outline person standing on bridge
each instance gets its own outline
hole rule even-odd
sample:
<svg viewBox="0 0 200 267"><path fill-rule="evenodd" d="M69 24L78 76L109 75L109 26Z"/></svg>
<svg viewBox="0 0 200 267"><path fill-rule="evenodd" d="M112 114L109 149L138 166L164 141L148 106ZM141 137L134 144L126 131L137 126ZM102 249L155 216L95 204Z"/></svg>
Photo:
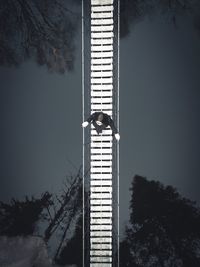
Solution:
<svg viewBox="0 0 200 267"><path fill-rule="evenodd" d="M92 122L98 134L102 133L103 130L109 126L111 127L112 131L112 135L115 136L116 140L120 141L120 136L115 126L113 121L109 115L105 113L101 112L94 112L94 113L90 115L90 116L86 121L82 123L82 127L86 127Z"/></svg>

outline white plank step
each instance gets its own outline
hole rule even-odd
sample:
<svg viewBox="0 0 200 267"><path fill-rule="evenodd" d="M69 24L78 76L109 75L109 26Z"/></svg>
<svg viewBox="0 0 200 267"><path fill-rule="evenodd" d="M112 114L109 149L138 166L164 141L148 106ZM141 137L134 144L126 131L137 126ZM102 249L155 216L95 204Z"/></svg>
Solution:
<svg viewBox="0 0 200 267"><path fill-rule="evenodd" d="M106 83L107 84L112 84L113 82L113 78L112 77L104 78L106 77L102 78L101 78L97 77L99 78L91 78L91 83L98 84Z"/></svg>
<svg viewBox="0 0 200 267"><path fill-rule="evenodd" d="M113 100L110 96L109 98L91 98L91 103L96 104L111 104Z"/></svg>
<svg viewBox="0 0 200 267"><path fill-rule="evenodd" d="M92 19L91 21L91 25L113 25L114 23L113 19L112 18L110 19Z"/></svg>
<svg viewBox="0 0 200 267"><path fill-rule="evenodd" d="M96 104L111 104L113 100L112 97L92 97L91 99L91 103Z"/></svg>
<svg viewBox="0 0 200 267"><path fill-rule="evenodd" d="M91 157L91 160L95 159L102 160L102 159L111 160L112 158L112 154L108 155L91 155L90 159Z"/></svg>
<svg viewBox="0 0 200 267"><path fill-rule="evenodd" d="M108 64L110 65L91 65L91 70L94 71L103 71L108 70L109 71L113 71L113 64Z"/></svg>
<svg viewBox="0 0 200 267"><path fill-rule="evenodd" d="M112 161L92 161L90 164L90 166L110 166L111 168L112 164Z"/></svg>
<svg viewBox="0 0 200 267"><path fill-rule="evenodd" d="M111 167L107 168L109 167L94 167L92 166L90 170L91 172L95 173L102 172L100 173L105 172L110 172L108 173L112 172L112 168ZM111 151L109 149L109 152L105 152L108 153Z"/></svg>
<svg viewBox="0 0 200 267"><path fill-rule="evenodd" d="M110 12L105 12L93 13L92 11L91 15L91 19L99 19L108 18L112 19L113 17L113 12L112 11Z"/></svg>
<svg viewBox="0 0 200 267"><path fill-rule="evenodd" d="M112 32L114 27L112 26L114 25L94 25L96 26L91 26L91 31L94 32L101 32L108 31Z"/></svg>
<svg viewBox="0 0 200 267"><path fill-rule="evenodd" d="M97 72L92 71L91 73L91 77L112 77L113 75L113 71L95 71Z"/></svg>
<svg viewBox="0 0 200 267"><path fill-rule="evenodd" d="M91 218L90 221L91 224L112 224L112 218L108 218L104 219L100 218ZM100 238L103 240L107 239L108 240L110 240L110 238L106 237L108 238ZM98 237L97 239L99 239ZM108 242L110 241L106 241Z"/></svg>
<svg viewBox="0 0 200 267"><path fill-rule="evenodd" d="M106 5L113 4L113 0L91 0L91 4L94 5Z"/></svg>
<svg viewBox="0 0 200 267"><path fill-rule="evenodd" d="M106 143L107 142L104 143L100 142L102 143L98 142L92 142L91 145L92 148L98 147L101 148L103 143L103 147L113 148L112 147L112 142L108 142ZM109 162L104 162L106 161L101 162L100 161L96 162L96 163L100 165L101 164L105 164L103 163L108 164L111 163L109 164L113 163L111 161ZM91 164L95 164L95 162L91 162L93 163Z"/></svg>
<svg viewBox="0 0 200 267"><path fill-rule="evenodd" d="M112 238L110 237L91 237L90 240L91 243L112 243Z"/></svg>
<svg viewBox="0 0 200 267"><path fill-rule="evenodd" d="M102 160L103 164L99 163L100 164L95 164L94 162L92 163L91 161L90 165L91 167L95 167L98 168L96 167L101 168L102 166L107 167L112 167L112 163L109 164L108 162L107 164L103 161ZM105 179L104 178L104 180L105 180Z"/></svg>
<svg viewBox="0 0 200 267"><path fill-rule="evenodd" d="M98 262L102 264L102 263L107 262L105 263L109 262L112 262L112 258L110 257L111 258L107 257L90 257L90 262Z"/></svg>
<svg viewBox="0 0 200 267"><path fill-rule="evenodd" d="M94 45L96 46L92 45L91 48L92 53L94 51L103 51L101 52L106 51L113 51L113 45Z"/></svg>
<svg viewBox="0 0 200 267"><path fill-rule="evenodd" d="M98 193L105 192L110 192L108 193L112 192L112 187L102 187L104 186L100 187L94 187L90 186L90 192L100 192Z"/></svg>
<svg viewBox="0 0 200 267"><path fill-rule="evenodd" d="M113 62L113 58L107 58L103 59L97 58L92 58L91 60L91 64L97 64L95 65L100 64L112 64Z"/></svg>
<svg viewBox="0 0 200 267"><path fill-rule="evenodd" d="M91 160L97 159L100 160L105 159L109 160L110 159L111 161L112 157L112 153L111 155L91 155L90 159L91 157Z"/></svg>
<svg viewBox="0 0 200 267"><path fill-rule="evenodd" d="M92 26L96 26L97 24L97 26L102 25L113 25L114 23L114 22L113 18L104 18L100 19L101 18L97 19L91 19L91 24Z"/></svg>
<svg viewBox="0 0 200 267"><path fill-rule="evenodd" d="M114 37L114 33L112 32L91 32L91 38L97 38L95 39L106 38L113 38Z"/></svg>
<svg viewBox="0 0 200 267"><path fill-rule="evenodd" d="M101 92L91 91L91 96L94 97L94 96L98 97L105 96L112 97L113 94L112 91L108 92Z"/></svg>
<svg viewBox="0 0 200 267"><path fill-rule="evenodd" d="M90 267L112 267L112 263L90 263Z"/></svg>
<svg viewBox="0 0 200 267"><path fill-rule="evenodd" d="M100 142L102 143L96 142L92 142L91 145L91 147L102 147L102 145L105 147L111 147L112 149L112 142L104 143ZM108 162L99 162L96 164L100 164L101 163L102 164L107 163L108 165ZM92 162L93 164L96 162Z"/></svg>
<svg viewBox="0 0 200 267"><path fill-rule="evenodd" d="M112 234L112 231L90 231L90 236L100 236L98 237L105 236L110 236L111 238ZM100 251L99 252L100 254Z"/></svg>
<svg viewBox="0 0 200 267"><path fill-rule="evenodd" d="M91 176L91 179L112 179L112 174L91 174L90 178Z"/></svg>
<svg viewBox="0 0 200 267"><path fill-rule="evenodd" d="M110 249L111 251L112 247L112 244L103 244L103 246L102 248L102 244L95 244L97 243L93 244L92 243L91 250L94 249L103 249L101 248L106 249ZM104 265L98 265L101 267Z"/></svg>
<svg viewBox="0 0 200 267"><path fill-rule="evenodd" d="M91 58L112 58L113 56L113 51L110 51L106 52L108 51L104 52L99 51L97 52L91 52Z"/></svg>
<svg viewBox="0 0 200 267"><path fill-rule="evenodd" d="M108 200L104 199L103 200L99 199L101 200L90 199L90 204L93 205L102 205L102 203L106 205L106 204L108 205L112 205L112 199L106 199ZM105 212L101 213L97 212L91 212L90 215L92 217L112 217L112 212Z"/></svg>
<svg viewBox="0 0 200 267"><path fill-rule="evenodd" d="M107 90L112 91L113 89L113 84L100 84L102 85L97 84L99 85L93 84L91 86L92 91L93 90L99 91L98 90L100 91L103 90L109 91Z"/></svg>
<svg viewBox="0 0 200 267"><path fill-rule="evenodd" d="M101 212L112 211L112 207L110 206L99 206L101 207L95 206L91 206L90 209L92 211L97 211ZM89 224L94 225L92 223Z"/></svg>
<svg viewBox="0 0 200 267"><path fill-rule="evenodd" d="M97 251L93 250L90 252L91 257L92 256L112 256L112 251L109 250L107 251L95 250Z"/></svg>
<svg viewBox="0 0 200 267"><path fill-rule="evenodd" d="M104 6L98 5L100 6L94 6L92 5L91 7L91 11L94 12L109 12L114 10L114 9L113 5Z"/></svg>
<svg viewBox="0 0 200 267"><path fill-rule="evenodd" d="M92 104L91 107L92 110L98 110L99 109L103 111L111 109L110 110L114 107L113 106L112 104L105 105L107 104L102 105L104 104L100 105ZM106 112L107 114L107 111Z"/></svg>
<svg viewBox="0 0 200 267"><path fill-rule="evenodd" d="M94 181L94 180L90 182L91 186L112 186L112 181ZM104 204L103 202L102 204Z"/></svg>
<svg viewBox="0 0 200 267"><path fill-rule="evenodd" d="M98 154L99 155L99 159L101 159L101 156L104 155L105 155L105 153L109 154L105 156L113 155L112 154L112 147L111 149L107 148L103 149L98 149L92 148L90 151L92 155L94 154ZM109 159L108 157L107 159Z"/></svg>
<svg viewBox="0 0 200 267"><path fill-rule="evenodd" d="M103 39L91 39L91 45L106 45L107 43L107 45L111 44L112 46L113 42L113 38L109 38L105 39L101 38Z"/></svg>
<svg viewBox="0 0 200 267"><path fill-rule="evenodd" d="M90 266L91 267L112 267L112 263L92 263L91 261Z"/></svg>
<svg viewBox="0 0 200 267"><path fill-rule="evenodd" d="M113 137L112 139L112 136L106 136L98 135L96 136L91 136L91 140L94 141L112 141Z"/></svg>
<svg viewBox="0 0 200 267"><path fill-rule="evenodd" d="M95 167L93 166L98 167L104 166L111 167L112 167L112 162L108 163L104 162L105 161L101 161L96 164L95 163L97 162L91 162L90 166L91 164L91 167Z"/></svg>
<svg viewBox="0 0 200 267"><path fill-rule="evenodd" d="M90 225L90 230L93 231L111 231L112 229L112 225Z"/></svg>
<svg viewBox="0 0 200 267"><path fill-rule="evenodd" d="M108 198L106 199L112 198L112 193L111 192L109 193L97 193L91 192L90 194L90 198L93 199L105 199Z"/></svg>

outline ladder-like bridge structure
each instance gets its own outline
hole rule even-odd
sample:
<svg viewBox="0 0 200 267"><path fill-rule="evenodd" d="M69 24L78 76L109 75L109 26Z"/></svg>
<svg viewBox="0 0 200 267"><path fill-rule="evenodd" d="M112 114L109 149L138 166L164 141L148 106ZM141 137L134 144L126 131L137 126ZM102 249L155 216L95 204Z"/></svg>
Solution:
<svg viewBox="0 0 200 267"><path fill-rule="evenodd" d="M113 138L110 127L105 129L102 134L98 135L92 123L88 133L83 135L84 145L83 158L84 171L89 167L89 174L85 178L85 184L89 193L88 207L84 202L84 249L83 266L98 267L109 267L118 266L119 262L118 250L119 248L119 216L118 212L119 206L119 196L118 192L119 176L119 145ZM102 111L112 117L118 129L119 127L119 1L109 0L92 0L84 12L84 19L87 13L88 22L87 27L84 23L83 33L90 29L88 36L90 42L84 52L84 61L88 61L89 70L85 77L88 75L89 86L90 90L85 94L83 91L83 99L85 110L88 109L88 115L97 111ZM90 56L89 59L85 56L87 50ZM90 137L89 142L86 142L86 135Z"/></svg>

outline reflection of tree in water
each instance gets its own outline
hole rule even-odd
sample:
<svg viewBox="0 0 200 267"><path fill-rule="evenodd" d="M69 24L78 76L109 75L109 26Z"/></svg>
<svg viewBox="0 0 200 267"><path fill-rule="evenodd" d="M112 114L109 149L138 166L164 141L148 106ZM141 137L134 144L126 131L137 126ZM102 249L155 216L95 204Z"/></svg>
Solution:
<svg viewBox="0 0 200 267"><path fill-rule="evenodd" d="M75 37L78 28L81 24L81 0L50 0L0 0L0 65L9 66L17 66L29 58L34 58L39 65L46 65L49 71L62 73L73 69L75 54ZM192 15L196 29L200 29L200 2L196 0L124 0L120 2L120 31L121 37L125 37L130 31L130 26L147 16L153 17L154 15L161 14L163 15L176 26L179 15L183 14Z"/></svg>
<svg viewBox="0 0 200 267"><path fill-rule="evenodd" d="M144 178L140 176L135 176L133 180L131 190L132 196L130 204L130 219L129 226L126 227L125 236L120 246L120 266L155 266L159 267L164 266L182 266L187 267L191 266L195 267L200 266L200 258L199 254L200 248L200 209L190 200L182 197L172 186L168 186L164 187L161 183L153 181L148 181Z"/></svg>
<svg viewBox="0 0 200 267"><path fill-rule="evenodd" d="M131 25L133 25L145 18L147 16L151 18L156 17L154 16L160 15L164 16L167 21L171 24L172 22L175 27L179 25L178 24L179 16L184 15L191 16L195 27L200 31L200 4L199 0L124 0L120 2L120 29L121 37L124 37L129 34Z"/></svg>
<svg viewBox="0 0 200 267"><path fill-rule="evenodd" d="M56 0L47 1L49 0L2 0L0 3L0 64L8 66L16 66L23 62L30 57L34 57L39 65L46 65L50 71L54 71L63 73L67 70L73 69L74 55L75 46L74 43L74 39L80 19L79 10L76 12L71 11L68 6L72 1Z"/></svg>

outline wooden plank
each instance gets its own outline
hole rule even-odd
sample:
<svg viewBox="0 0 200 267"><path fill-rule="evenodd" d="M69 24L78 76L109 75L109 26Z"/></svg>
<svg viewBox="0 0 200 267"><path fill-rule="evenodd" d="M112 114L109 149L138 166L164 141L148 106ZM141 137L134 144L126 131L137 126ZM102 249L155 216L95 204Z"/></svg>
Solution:
<svg viewBox="0 0 200 267"><path fill-rule="evenodd" d="M113 46L111 45L98 45L94 46L91 46L91 50L92 52L96 52L101 51L99 52L113 51Z"/></svg>
<svg viewBox="0 0 200 267"><path fill-rule="evenodd" d="M107 153L108 154L112 154L112 147L92 147L90 151L92 154L97 154L99 155ZM111 131L109 131L110 136L111 135ZM95 131L91 131L94 132L96 133L96 130L93 130Z"/></svg>
<svg viewBox="0 0 200 267"><path fill-rule="evenodd" d="M113 94L112 91L106 92L108 91L104 92L101 92L91 91L91 96L94 97L94 96L97 97L101 97L103 94L103 96L112 97Z"/></svg>
<svg viewBox="0 0 200 267"><path fill-rule="evenodd" d="M114 33L112 32L91 32L91 38L97 38L95 39L106 38L113 38L114 37Z"/></svg>
<svg viewBox="0 0 200 267"><path fill-rule="evenodd" d="M93 244L92 245L91 249L93 250L94 249L102 249L102 244L95 244L97 243ZM104 250L109 249L111 250L112 248L112 244L103 244L103 249L106 249Z"/></svg>
<svg viewBox="0 0 200 267"><path fill-rule="evenodd" d="M110 236L111 238L112 234L112 231L99 231L95 230L97 231L90 231L90 236L100 236L98 237L103 236Z"/></svg>
<svg viewBox="0 0 200 267"><path fill-rule="evenodd" d="M97 19L99 20L95 19L92 19L91 21L91 25L112 25L114 23L113 18L109 19Z"/></svg>
<svg viewBox="0 0 200 267"><path fill-rule="evenodd" d="M99 109L103 111L106 110L111 109L109 110L113 109L113 105L112 104L106 105L107 104L102 105L104 104L100 105L92 104L91 107L92 110L96 110Z"/></svg>
<svg viewBox="0 0 200 267"><path fill-rule="evenodd" d="M114 29L113 25L93 25L95 26L91 26L91 32L103 32L108 31L113 32L113 27Z"/></svg>
<svg viewBox="0 0 200 267"><path fill-rule="evenodd" d="M109 71L113 71L113 64L110 64L106 65L91 65L91 71L105 71L105 70Z"/></svg>
<svg viewBox="0 0 200 267"><path fill-rule="evenodd" d="M112 263L90 263L90 267L112 267Z"/></svg>
<svg viewBox="0 0 200 267"><path fill-rule="evenodd" d="M113 82L113 78L111 77L106 77L98 78L100 77L94 78L92 76L91 81L91 83L94 84L112 84Z"/></svg>
<svg viewBox="0 0 200 267"><path fill-rule="evenodd" d="M91 162L90 166L92 167L96 166L95 167L107 166L105 167L112 167L112 162L108 163L110 162L107 163L103 161L100 161L102 162L98 162L96 165L96 162Z"/></svg>
<svg viewBox="0 0 200 267"><path fill-rule="evenodd" d="M101 19L108 18L112 19L113 17L113 12L105 12L93 13L92 11L91 15L91 19Z"/></svg>
<svg viewBox="0 0 200 267"><path fill-rule="evenodd" d="M112 218L108 218L104 219L100 218L90 218L90 223L93 224L112 224ZM104 239L109 240L111 239L109 237L105 238L101 237L103 238L97 238L98 239L97 241L100 239L103 243L105 242L107 242L102 240L106 240ZM96 242L96 239L96 238L92 240L95 240ZM108 242L110 242L110 241L106 241Z"/></svg>
<svg viewBox="0 0 200 267"><path fill-rule="evenodd" d="M92 174L90 175L91 179L112 179L112 174Z"/></svg>
<svg viewBox="0 0 200 267"><path fill-rule="evenodd" d="M91 212L90 214L91 216L89 217L94 218L112 218L112 212L108 211L104 212L100 213L102 212ZM107 200L103 199L105 200L91 200L92 202L91 205L95 205L93 204L92 203L94 203L99 202L99 203L103 201L110 202L111 202L112 205L112 200Z"/></svg>
<svg viewBox="0 0 200 267"><path fill-rule="evenodd" d="M91 77L96 77L94 78L98 77L96 78L101 77L112 77L113 76L113 72L111 71L94 71L96 72L92 71L91 73Z"/></svg>
<svg viewBox="0 0 200 267"><path fill-rule="evenodd" d="M91 206L90 209L92 211L97 211L101 212L106 211L112 211L112 206Z"/></svg>
<svg viewBox="0 0 200 267"><path fill-rule="evenodd" d="M113 51L99 52L100 51L96 52L92 52L91 54L91 58L112 58L113 56Z"/></svg>
<svg viewBox="0 0 200 267"><path fill-rule="evenodd" d="M91 255L90 260L90 262L98 262L102 264L104 262L109 263L107 262L112 262L112 257L102 257L104 256L100 257L92 257Z"/></svg>
<svg viewBox="0 0 200 267"><path fill-rule="evenodd" d="M91 45L102 45L109 44L113 44L113 38L108 38L106 39L91 39Z"/></svg>
<svg viewBox="0 0 200 267"><path fill-rule="evenodd" d="M111 199L112 197L112 193L111 192L109 193L105 192L107 193L100 193L94 192L90 192L90 198L93 199Z"/></svg>
<svg viewBox="0 0 200 267"><path fill-rule="evenodd" d="M102 155L104 154L100 155L102 154L98 155L91 155L90 159L93 160L95 159L100 160L104 159L109 160L113 159L112 158L112 154L108 155ZM98 138L98 136L93 136L91 137L93 140L97 140L94 138ZM107 136L107 139L112 138L112 136Z"/></svg>
<svg viewBox="0 0 200 267"><path fill-rule="evenodd" d="M94 180L90 182L91 186L112 186L112 181L94 181ZM103 204L102 202L101 204Z"/></svg>
<svg viewBox="0 0 200 267"><path fill-rule="evenodd" d="M108 250L107 251L95 250L97 251L93 250L92 250L90 254L92 256L112 256L112 251Z"/></svg>
<svg viewBox="0 0 200 267"><path fill-rule="evenodd" d="M94 65L108 64L112 64L113 62L113 58L107 58L103 59L99 58L91 58L91 64Z"/></svg>
<svg viewBox="0 0 200 267"><path fill-rule="evenodd" d="M113 0L91 0L91 5L109 5L113 4Z"/></svg>
<svg viewBox="0 0 200 267"><path fill-rule="evenodd" d="M110 230L111 232L112 228L112 225L91 225L90 228L91 231L109 231Z"/></svg>
<svg viewBox="0 0 200 267"><path fill-rule="evenodd" d="M112 142L104 143L102 144L102 141L101 143L93 142L91 143L91 147L102 147L103 144L104 147L111 147L112 149ZM100 164L98 165L103 164L105 163L108 164L108 162L99 162L96 164ZM92 164L95 164L95 162L92 162ZM110 162L111 164L111 161Z"/></svg>
<svg viewBox="0 0 200 267"><path fill-rule="evenodd" d="M104 167L106 166L98 167L94 167L92 166L90 170L91 172L95 173L102 172L100 173L105 172L112 172L112 167Z"/></svg>
<svg viewBox="0 0 200 267"><path fill-rule="evenodd" d="M114 9L113 5L104 6L100 5L96 6L92 5L91 7L91 11L94 12L109 12L114 10Z"/></svg>
<svg viewBox="0 0 200 267"><path fill-rule="evenodd" d="M111 104L113 100L112 97L108 97L110 98L91 98L91 103L96 104Z"/></svg>
<svg viewBox="0 0 200 267"><path fill-rule="evenodd" d="M95 91L100 90L98 91L103 90L109 91L107 90L112 91L113 89L113 84L91 84L91 89L93 90L97 90Z"/></svg>

